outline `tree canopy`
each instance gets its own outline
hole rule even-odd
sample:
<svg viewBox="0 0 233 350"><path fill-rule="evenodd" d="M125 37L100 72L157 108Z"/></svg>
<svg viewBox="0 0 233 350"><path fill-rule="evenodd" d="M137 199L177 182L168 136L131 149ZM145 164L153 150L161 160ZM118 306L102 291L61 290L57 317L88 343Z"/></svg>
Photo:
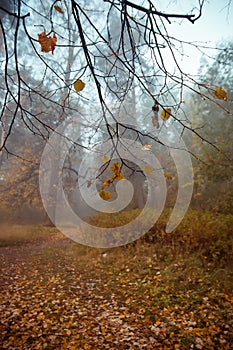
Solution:
<svg viewBox="0 0 233 350"><path fill-rule="evenodd" d="M216 99L225 100L227 96L216 83L206 84L200 93L199 88L204 86L198 79L183 71L180 59L187 45L199 46L193 42L187 43L172 36L169 31L169 26L173 20L184 20L195 26L202 14L204 1L197 1L196 7L187 7L187 13L171 13L159 10L152 1L140 2L96 0L90 3L86 1L63 1L39 2L19 1L1 2L1 51L2 73L1 94L2 103L1 120L2 126L1 151L11 151L8 140L19 119L36 135L46 138L60 120L74 114L78 115L80 122L85 124L86 117L94 108L97 122L107 125L112 121L121 123L120 115L125 112L134 118L138 107L142 110L139 117L143 118L142 100L147 101L151 115L153 126L159 127L156 109L160 109L162 122L171 116L182 128L190 129L193 133L198 133L183 112L184 93L185 87L192 90L216 104ZM170 60L174 61L172 71L166 61ZM109 129L109 138L114 134Z"/></svg>
<svg viewBox="0 0 233 350"><path fill-rule="evenodd" d="M148 164L141 172L132 162L127 162L121 151L121 147L125 147L123 140L126 135L130 140L139 142L145 152L153 150L163 158L162 147L165 151L178 146L171 143L175 136L170 127L174 125L180 136L187 135L188 140L198 139L199 144L207 144L208 154L216 154L227 163L230 159L229 154L218 141L218 137L209 131L213 124L205 125L195 115L205 114L208 120L212 115L211 110L217 109L221 115L227 115L229 125L232 121L231 69L229 63L233 47L223 44L215 48L216 55L212 55L213 64L209 63L208 55L199 75L193 75L182 67L182 58L190 46L203 52L209 48L207 43L186 42L172 34L172 23L178 20L181 24L185 21L195 28L205 9L205 0L197 0L193 6L188 2L182 11L169 11L154 1L96 0L90 2L85 0L79 1L69 0L53 1L14 0L0 2L1 51L0 55L1 69L0 95L1 99L0 130L0 166L5 172L9 167L9 155L16 155L19 163L31 163L32 170L38 172L35 166L39 164L43 148L53 132L61 135L61 142L68 142L70 149L63 167L64 182L69 184L68 188L74 188L79 171L73 164L81 162L84 155L89 154L95 158L99 142L104 146L110 141L108 156L103 150L103 160L98 176L101 181L99 185L99 194L102 199L108 200L111 196L109 188L123 178L126 171L145 176L154 171ZM190 147L186 152L208 163L199 148ZM164 175L167 182L172 178L169 167L164 166ZM186 106L189 102L189 95L196 105L192 112ZM110 175L106 171L117 165L118 169ZM33 181L30 171L26 171L23 178L29 177ZM67 129L57 129L64 121ZM72 130L76 130L77 138L71 138ZM88 179L86 186L91 186L92 179ZM159 137L165 131L167 139ZM33 189L36 198L39 192ZM216 118L216 123L220 124L220 118ZM228 76L223 83L222 76ZM1 178L6 180L6 174Z"/></svg>

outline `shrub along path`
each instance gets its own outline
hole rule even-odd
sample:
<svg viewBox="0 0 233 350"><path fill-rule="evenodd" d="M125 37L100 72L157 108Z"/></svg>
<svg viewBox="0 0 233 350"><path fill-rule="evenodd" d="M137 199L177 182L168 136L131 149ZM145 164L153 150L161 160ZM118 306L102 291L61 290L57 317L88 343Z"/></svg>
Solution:
<svg viewBox="0 0 233 350"><path fill-rule="evenodd" d="M49 230L35 240L5 244L0 249L1 284L0 289L0 349L99 349L147 349L232 349L233 340L232 333L232 296L229 281L220 282L221 268L217 271L211 263L205 262L195 254L178 253L164 256L159 256L155 245L139 241L136 245L106 250L83 247L65 238L54 230ZM226 273L223 268L222 273Z"/></svg>

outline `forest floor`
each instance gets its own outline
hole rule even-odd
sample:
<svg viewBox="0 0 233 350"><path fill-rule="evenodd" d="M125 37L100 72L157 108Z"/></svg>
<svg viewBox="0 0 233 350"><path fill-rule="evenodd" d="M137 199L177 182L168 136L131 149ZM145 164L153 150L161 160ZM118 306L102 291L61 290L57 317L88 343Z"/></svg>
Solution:
<svg viewBox="0 0 233 350"><path fill-rule="evenodd" d="M231 278L226 276L226 269L217 269L210 263L205 263L195 254L182 254L164 259L160 257L154 245L144 242L108 250L86 247L71 241L53 228L27 228L19 227L7 234L1 227L0 242L0 265L1 273L0 296L0 349L65 349L94 349L98 350L109 349L113 350L136 349L232 349L233 343L232 320L233 316ZM31 230L35 234L28 239ZM17 236L16 231L22 234Z"/></svg>

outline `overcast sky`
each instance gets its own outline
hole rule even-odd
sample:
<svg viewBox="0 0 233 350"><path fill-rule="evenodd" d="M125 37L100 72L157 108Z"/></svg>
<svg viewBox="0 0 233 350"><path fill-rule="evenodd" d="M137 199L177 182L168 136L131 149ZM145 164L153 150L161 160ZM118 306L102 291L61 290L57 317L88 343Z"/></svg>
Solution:
<svg viewBox="0 0 233 350"><path fill-rule="evenodd" d="M178 39L182 39L185 41L201 41L207 43L208 46L214 46L219 42L225 40L233 40L233 2L228 7L229 0L210 0L204 4L202 17L194 24L186 20L182 21L182 24L179 20L167 26L170 35L174 36ZM199 1L191 0L186 1L182 0L166 0L164 1L160 0L162 10L168 12L186 13ZM187 73L196 74L199 65L201 54L196 50L191 49L184 52L188 57L184 59L183 65L184 69ZM214 50L208 50L208 54L213 54Z"/></svg>

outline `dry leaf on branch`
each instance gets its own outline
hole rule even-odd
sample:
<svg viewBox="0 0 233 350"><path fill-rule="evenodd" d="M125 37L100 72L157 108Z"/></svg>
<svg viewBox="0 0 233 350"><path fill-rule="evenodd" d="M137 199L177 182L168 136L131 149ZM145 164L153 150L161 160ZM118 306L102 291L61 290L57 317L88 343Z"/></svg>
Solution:
<svg viewBox="0 0 233 350"><path fill-rule="evenodd" d="M104 200L109 200L111 197L111 193L108 191L100 190L99 192L99 196Z"/></svg>
<svg viewBox="0 0 233 350"><path fill-rule="evenodd" d="M54 32L53 37L49 36L44 32L43 32L39 34L38 35L38 42L40 43L41 47L41 51L44 52L49 52L51 51L53 55L57 41L57 38L55 33Z"/></svg>
<svg viewBox="0 0 233 350"><path fill-rule="evenodd" d="M164 173L164 177L169 180L171 180L173 177L169 174L168 173Z"/></svg>
<svg viewBox="0 0 233 350"><path fill-rule="evenodd" d="M82 91L85 87L86 84L80 79L77 79L73 84L73 86L76 92L78 92Z"/></svg>
<svg viewBox="0 0 233 350"><path fill-rule="evenodd" d="M164 121L166 121L170 118L171 114L171 108L165 108L167 109L163 109L161 112L161 119Z"/></svg>
<svg viewBox="0 0 233 350"><path fill-rule="evenodd" d="M213 93L215 96L216 97L219 99L224 100L226 101L227 99L227 94L225 90L220 87L218 87Z"/></svg>
<svg viewBox="0 0 233 350"><path fill-rule="evenodd" d="M152 108L153 114L152 118L152 122L153 126L154 126L158 129L159 128L158 115L159 107L157 103L156 102Z"/></svg>
<svg viewBox="0 0 233 350"><path fill-rule="evenodd" d="M105 155L104 155L102 159L103 163L106 163L110 161L110 160L109 156Z"/></svg>
<svg viewBox="0 0 233 350"><path fill-rule="evenodd" d="M152 150L152 146L150 144L146 144L142 146L141 149L147 151L151 151Z"/></svg>
<svg viewBox="0 0 233 350"><path fill-rule="evenodd" d="M60 6L54 5L54 9L58 12L62 14L64 13L64 12Z"/></svg>

